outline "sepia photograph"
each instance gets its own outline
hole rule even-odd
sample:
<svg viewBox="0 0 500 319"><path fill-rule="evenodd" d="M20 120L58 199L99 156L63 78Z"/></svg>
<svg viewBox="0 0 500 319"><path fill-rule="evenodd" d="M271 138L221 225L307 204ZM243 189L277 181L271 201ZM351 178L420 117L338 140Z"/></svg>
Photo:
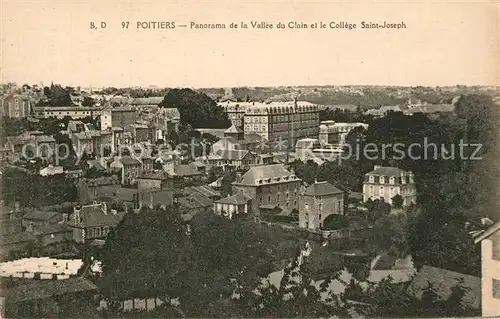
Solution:
<svg viewBox="0 0 500 319"><path fill-rule="evenodd" d="M500 6L494 2L454 2L208 1L31 1L1 0L0 105L0 318L399 318L500 317L500 89Z"/></svg>

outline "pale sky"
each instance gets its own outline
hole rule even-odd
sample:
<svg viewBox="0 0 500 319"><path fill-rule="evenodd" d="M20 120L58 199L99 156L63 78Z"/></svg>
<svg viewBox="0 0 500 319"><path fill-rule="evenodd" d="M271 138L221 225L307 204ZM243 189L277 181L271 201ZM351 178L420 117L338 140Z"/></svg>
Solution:
<svg viewBox="0 0 500 319"><path fill-rule="evenodd" d="M213 87L302 85L457 85L499 85L499 3L431 2L381 2L359 1L355 3L312 1L196 1L12 1L2 1L1 82L14 81L20 83L59 83L65 85L95 86L122 86ZM329 29L283 29L259 30L250 28L250 21L263 21L271 23L297 21L309 24L322 21L328 25L330 21L356 23L358 28L352 31ZM136 21L174 21L177 27L172 30L136 30ZM369 30L359 28L362 21L405 23L407 29L389 29ZM227 28L223 30L194 30L189 28L191 21L198 23L225 23ZM90 30L90 21L107 21L107 28L103 30ZM229 29L229 23L243 21L249 25L248 29ZM129 30L121 29L121 21L130 21ZM181 28L179 24L187 24L188 28Z"/></svg>

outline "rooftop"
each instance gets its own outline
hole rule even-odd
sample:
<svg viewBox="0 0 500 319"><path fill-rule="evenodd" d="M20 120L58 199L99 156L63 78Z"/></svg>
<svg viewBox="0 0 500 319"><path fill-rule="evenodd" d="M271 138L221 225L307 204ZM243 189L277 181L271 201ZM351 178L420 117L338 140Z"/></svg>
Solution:
<svg viewBox="0 0 500 319"><path fill-rule="evenodd" d="M234 184L249 185L253 185L257 186L266 183L281 183L296 180L300 180L295 175L286 169L284 165L280 164L273 164L271 165L266 165L254 166L249 169L242 177L241 182L237 182Z"/></svg>
<svg viewBox="0 0 500 319"><path fill-rule="evenodd" d="M238 193L228 197L226 197L216 201L217 203L235 205L241 205L246 204L249 200L253 199L251 197L247 195L242 192L238 192Z"/></svg>
<svg viewBox="0 0 500 319"><path fill-rule="evenodd" d="M403 174L407 174L407 172L401 169L395 167L391 167L375 166L373 171L372 171L366 174L374 175L387 176L400 176Z"/></svg>
<svg viewBox="0 0 500 319"><path fill-rule="evenodd" d="M23 215L23 219L33 220L37 220L46 221L50 220L58 215L58 213L54 211L33 210L30 211Z"/></svg>
<svg viewBox="0 0 500 319"><path fill-rule="evenodd" d="M58 274L75 275L82 266L84 262L80 259L58 259L46 257L31 257L0 263L0 276L5 277L11 276L15 273L21 273L25 272L32 273Z"/></svg>
<svg viewBox="0 0 500 319"><path fill-rule="evenodd" d="M343 192L328 182L327 181L324 181L320 182L316 182L308 187L305 191L304 195L309 196L313 196L315 197L332 195L337 194L342 194Z"/></svg>
<svg viewBox="0 0 500 319"><path fill-rule="evenodd" d="M416 297L421 298L424 290L431 284L441 298L446 299L451 295L452 291L451 289L458 284L460 280L463 280L463 285L470 289L464 296L464 301L470 306L476 309L480 309L481 297L481 278L463 274L439 268L428 266L423 266L408 287L408 291Z"/></svg>
<svg viewBox="0 0 500 319"><path fill-rule="evenodd" d="M81 277L77 278L72 278L64 280L46 280L36 281L26 285L20 285L6 291L6 300L10 303L15 303L30 300L48 299L55 296L90 291L97 291L99 288L90 281Z"/></svg>

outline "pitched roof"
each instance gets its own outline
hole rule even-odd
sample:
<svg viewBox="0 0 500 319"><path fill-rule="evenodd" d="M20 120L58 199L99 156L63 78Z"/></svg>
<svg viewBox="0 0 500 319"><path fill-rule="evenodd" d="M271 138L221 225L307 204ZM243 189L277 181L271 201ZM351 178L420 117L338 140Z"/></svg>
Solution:
<svg viewBox="0 0 500 319"><path fill-rule="evenodd" d="M51 224L41 228L38 232L40 234L51 234L65 232L71 232L72 230L67 224L61 223L54 223L56 224Z"/></svg>
<svg viewBox="0 0 500 319"><path fill-rule="evenodd" d="M325 196L337 194L342 194L343 192L328 182L327 181L324 181L320 182L316 182L308 187L305 191L304 195L309 196Z"/></svg>
<svg viewBox="0 0 500 319"><path fill-rule="evenodd" d="M187 196L193 193L200 193L205 196L207 197L222 196L219 194L221 193L216 191L211 187L207 185L203 185L199 186L191 186L184 188L184 192Z"/></svg>
<svg viewBox="0 0 500 319"><path fill-rule="evenodd" d="M140 165L141 163L138 159L130 156L122 156L120 160L123 165Z"/></svg>
<svg viewBox="0 0 500 319"><path fill-rule="evenodd" d="M220 156L225 160L241 160L245 157L250 153L248 150L223 150L219 152L216 154Z"/></svg>
<svg viewBox="0 0 500 319"><path fill-rule="evenodd" d="M53 211L52 211L32 210L23 215L23 219L36 220L41 220L46 221L51 219L57 216L58 214L57 212Z"/></svg>
<svg viewBox="0 0 500 319"><path fill-rule="evenodd" d="M233 124L232 123L231 127L224 131L225 135L227 133L243 133L243 130L241 128L237 127Z"/></svg>
<svg viewBox="0 0 500 319"><path fill-rule="evenodd" d="M32 233L28 232L17 232L19 233L15 233L3 236L0 237L0 245L7 245L11 244L22 243L32 241L36 239L34 235Z"/></svg>
<svg viewBox="0 0 500 319"><path fill-rule="evenodd" d="M117 225L123 217L123 213L118 214L109 213L105 212L100 204L94 205L83 205L80 212L80 216L83 217L83 221L81 224L77 224L76 226L87 227L93 227L111 225Z"/></svg>
<svg viewBox="0 0 500 319"><path fill-rule="evenodd" d="M474 242L477 244L478 243L484 239L486 239L495 233L499 230L500 230L500 221L498 222L497 222L484 231L479 234L474 238Z"/></svg>
<svg viewBox="0 0 500 319"><path fill-rule="evenodd" d="M402 173L406 173L407 172L403 170L395 167L388 167L376 166L373 171L372 171L366 174L385 176L401 176Z"/></svg>
<svg viewBox="0 0 500 319"><path fill-rule="evenodd" d="M408 292L418 298L421 298L424 290L428 287L429 283L433 286L439 296L444 299L448 298L453 293L451 289L457 285L462 278L464 286L470 289L464 296L464 301L470 306L476 309L480 309L481 295L481 278L439 268L428 266L424 266L417 274L408 287Z"/></svg>
<svg viewBox="0 0 500 319"><path fill-rule="evenodd" d="M178 165L174 167L174 171L175 175L183 177L196 176L198 176L202 174L190 165L188 164L181 164L183 165Z"/></svg>
<svg viewBox="0 0 500 319"><path fill-rule="evenodd" d="M87 279L80 277L61 280L44 280L34 281L29 284L17 286L5 291L6 299L6 303L15 303L28 300L32 300L52 298L54 296L89 291L98 290L97 286Z"/></svg>
<svg viewBox="0 0 500 319"><path fill-rule="evenodd" d="M213 201L210 199L198 193L194 193L188 196L179 198L178 201L179 205L185 208L191 209L198 208L205 208L210 207L213 205Z"/></svg>
<svg viewBox="0 0 500 319"><path fill-rule="evenodd" d="M228 197L226 197L216 201L218 203L224 204L239 205L246 204L250 199L251 201L251 197L247 195L242 192L238 192L238 193Z"/></svg>
<svg viewBox="0 0 500 319"><path fill-rule="evenodd" d="M279 182L297 180L301 180L285 168L285 166L281 164L272 164L268 165L252 166L242 177L242 181L236 184L251 185L260 185L265 182L266 184Z"/></svg>

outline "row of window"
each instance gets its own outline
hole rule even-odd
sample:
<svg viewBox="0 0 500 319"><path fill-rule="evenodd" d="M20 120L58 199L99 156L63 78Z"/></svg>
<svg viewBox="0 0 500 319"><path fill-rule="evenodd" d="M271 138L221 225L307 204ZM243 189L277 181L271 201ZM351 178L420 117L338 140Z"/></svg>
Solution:
<svg viewBox="0 0 500 319"><path fill-rule="evenodd" d="M87 228L86 231L86 237L90 238L94 238L103 237L107 236L109 232L109 227L107 226L105 226L103 227Z"/></svg>

